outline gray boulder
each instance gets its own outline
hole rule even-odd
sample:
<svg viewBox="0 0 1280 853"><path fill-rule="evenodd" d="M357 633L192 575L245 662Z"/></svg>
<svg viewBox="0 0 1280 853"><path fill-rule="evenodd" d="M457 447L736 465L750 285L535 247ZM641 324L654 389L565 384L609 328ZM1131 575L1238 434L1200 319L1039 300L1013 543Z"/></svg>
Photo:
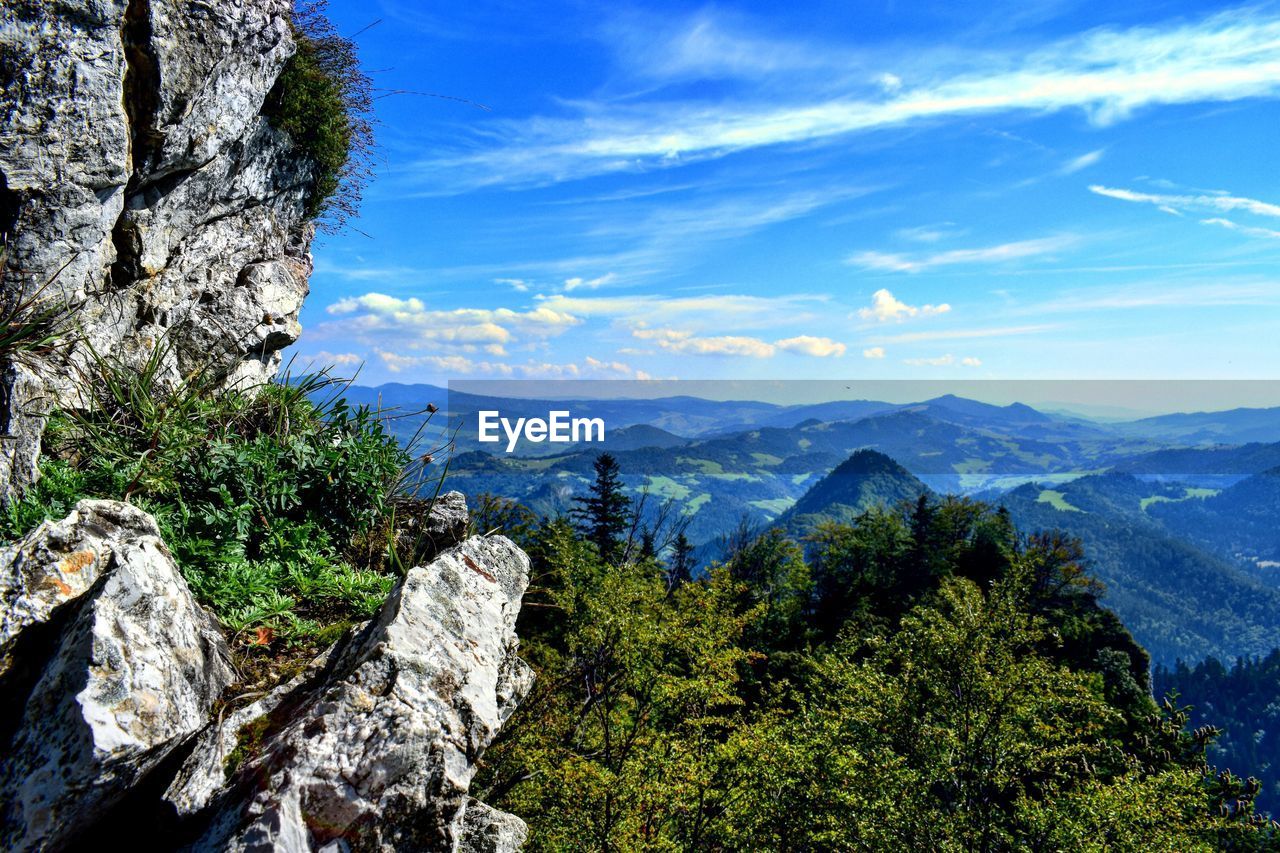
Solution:
<svg viewBox="0 0 1280 853"><path fill-rule="evenodd" d="M321 667L323 671L287 696L275 696L254 711L234 714L219 730L203 737L166 796L184 814L207 808L213 814L207 831L193 850L289 850L351 849L395 851L456 849L466 833L467 792L478 758L531 686L533 673L517 656L518 641L513 629L528 576L528 558L505 537L471 537L424 566L410 570L373 622ZM226 791L215 795L213 783L227 774L227 747L234 742L245 745ZM519 833L508 821L507 838Z"/></svg>
<svg viewBox="0 0 1280 853"><path fill-rule="evenodd" d="M473 798L468 800L463 821L463 834L458 849L459 853L515 853L523 846L528 834L527 825L516 816L495 809Z"/></svg>
<svg viewBox="0 0 1280 853"><path fill-rule="evenodd" d="M6 798L0 821L0 843L8 850L58 849L96 822L178 746L188 741L210 721L210 709L233 680L227 649L218 628L194 600L149 516L134 508L111 501L82 501L68 519L43 526L3 554L9 562L2 570L16 596L6 594L4 620L7 628L29 630L61 609L76 609L51 642L41 644L47 659L22 661L35 678L16 695L10 688L3 700L18 719L0 763L0 787ZM24 630L16 630L15 643L22 644Z"/></svg>

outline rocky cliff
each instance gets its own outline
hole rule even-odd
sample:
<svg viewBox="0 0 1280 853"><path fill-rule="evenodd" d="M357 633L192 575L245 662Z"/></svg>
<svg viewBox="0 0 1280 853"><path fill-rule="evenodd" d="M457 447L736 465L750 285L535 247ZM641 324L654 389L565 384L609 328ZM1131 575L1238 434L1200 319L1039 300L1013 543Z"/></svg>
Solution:
<svg viewBox="0 0 1280 853"><path fill-rule="evenodd" d="M229 382L262 380L274 374L281 349L297 339L299 309L307 292L312 228L304 216L313 167L263 114L268 95L295 48L289 21L290 0L8 0L0 6L0 229L6 237L2 296L12 302L22 293L66 310L71 344L36 357L5 363L0 426L10 438L0 445L0 484L21 486L33 478L43 411L75 394L75 380L92 351L142 363L162 340L168 350L165 368L175 376L212 365L227 372Z"/></svg>
<svg viewBox="0 0 1280 853"><path fill-rule="evenodd" d="M225 630L194 597L153 516L125 502L86 499L0 551L0 848L23 851L82 849L123 833L140 850L516 850L524 840L524 824L467 796L476 762L531 685L514 629L528 575L528 557L503 537L468 537L465 501L457 493L440 496L404 535L432 547L401 577L379 611L278 688L245 692ZM247 387L273 377L283 348L298 338L298 312L307 291L318 166L267 114L296 44L289 0L6 0L0 6L0 227L5 236L0 307L11 324L32 304L58 319L58 345L0 352L0 499L13 499L34 481L45 418L52 409L86 406L85 383L91 363L105 355L139 371L158 352L161 372L173 384L195 371L214 372L223 386Z"/></svg>

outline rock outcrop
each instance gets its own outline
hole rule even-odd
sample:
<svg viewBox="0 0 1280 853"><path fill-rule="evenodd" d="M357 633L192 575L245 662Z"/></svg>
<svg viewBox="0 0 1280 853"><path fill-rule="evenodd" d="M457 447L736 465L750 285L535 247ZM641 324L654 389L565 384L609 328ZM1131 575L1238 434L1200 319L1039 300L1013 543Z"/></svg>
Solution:
<svg viewBox="0 0 1280 853"><path fill-rule="evenodd" d="M0 817L0 845L13 850L61 849L104 821L145 780L156 801L130 804L143 820L169 822L168 838L197 850L302 850L342 849L513 851L524 841L524 824L467 796L476 761L532 685L532 671L519 659L515 624L528 578L528 558L503 536L461 540L466 505L454 494L422 521L446 550L405 575L376 618L322 655L293 680L244 706L214 711L234 677L223 636L188 591L149 514L117 501L81 501L69 517L47 524L0 552L0 648L17 662L0 676L0 787L7 805Z"/></svg>
<svg viewBox="0 0 1280 853"><path fill-rule="evenodd" d="M37 357L35 369L0 364L0 426L11 439L0 443L0 494L32 481L43 415L51 403L71 401L90 349L140 364L163 342L169 376L208 366L227 371L227 382L252 383L274 375L282 349L299 337L298 312L308 288L312 227L304 217L313 167L263 114L264 105L295 45L289 22L290 0L225 0L215 3L168 0L8 0L0 6L0 228L7 240L0 297L11 302L38 292L40 304L67 309L71 344Z"/></svg>
<svg viewBox="0 0 1280 853"><path fill-rule="evenodd" d="M58 849L95 824L173 750L207 726L213 704L233 681L227 648L218 628L190 594L150 515L114 501L82 501L71 516L56 524L45 524L3 554L0 572L17 595L5 599L5 622L14 647L38 625L49 629L23 652L22 669L3 684L7 743L0 756L0 785L6 805L0 820L0 843L8 850Z"/></svg>
<svg viewBox="0 0 1280 853"><path fill-rule="evenodd" d="M193 850L317 850L321 849L402 850L457 850L468 828L494 843L470 849L513 849L510 841L524 837L520 820L468 802L467 793L475 762L532 684L531 672L518 656L514 626L528 574L528 558L504 537L473 537L408 573L374 621L347 645L316 666L319 674L234 715L203 737L166 795L180 813L192 814L211 806L215 817ZM241 753L230 782L225 782L229 758L237 748Z"/></svg>

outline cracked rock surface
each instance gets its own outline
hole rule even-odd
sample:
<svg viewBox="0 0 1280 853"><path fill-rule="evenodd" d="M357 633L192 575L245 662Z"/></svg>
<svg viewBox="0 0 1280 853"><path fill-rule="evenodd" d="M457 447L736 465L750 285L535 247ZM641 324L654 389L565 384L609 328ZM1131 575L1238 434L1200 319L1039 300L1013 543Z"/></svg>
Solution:
<svg viewBox="0 0 1280 853"><path fill-rule="evenodd" d="M207 725L212 705L233 680L227 649L217 626L194 600L148 514L115 501L81 501L72 515L57 524L45 524L0 556L0 571L6 579L18 578L18 596L6 595L3 618L19 647L37 624L47 629L21 653L25 677L13 676L4 685L5 745L0 757L0 784L5 804L0 820L0 845L9 850L57 849L89 828L175 749ZM64 616L56 626L47 620L58 611Z"/></svg>
<svg viewBox="0 0 1280 853"><path fill-rule="evenodd" d="M321 673L282 695L275 694L236 714L201 739L165 796L183 814L210 808L214 816L195 850L455 850L470 836L466 849L512 850L524 835L521 821L478 804L470 808L467 792L477 759L532 685L532 673L519 657L514 625L528 577L528 558L505 537L471 537L424 566L410 570L375 619L362 632L316 667ZM246 746L225 789L217 790L227 771L228 745L238 742Z"/></svg>
<svg viewBox="0 0 1280 853"><path fill-rule="evenodd" d="M43 417L51 402L74 401L77 375L85 366L90 349L141 364L161 340L168 348L166 374L174 378L201 366L226 370L229 382L252 384L274 376L282 350L300 335L298 316L311 268L309 246L313 230L303 214L312 167L262 114L267 96L295 47L288 19L290 0L6 0L0 7L0 230L9 235L0 293L5 300L38 292L41 305L68 308L78 341L43 357L23 382L1 375L0 423L14 439L0 443L0 492L32 481Z"/></svg>

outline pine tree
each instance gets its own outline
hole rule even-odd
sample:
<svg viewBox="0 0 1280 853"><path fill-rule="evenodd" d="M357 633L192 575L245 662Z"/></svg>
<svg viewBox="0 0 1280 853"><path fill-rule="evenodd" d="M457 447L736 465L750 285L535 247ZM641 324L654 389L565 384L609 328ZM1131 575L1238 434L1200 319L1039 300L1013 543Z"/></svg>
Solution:
<svg viewBox="0 0 1280 853"><path fill-rule="evenodd" d="M632 511L632 501L624 495L620 475L620 468L615 458L609 453L601 453L594 463L595 479L590 487L588 496L574 499L579 507L572 512L577 528L585 538L595 544L601 555L606 561L616 561L621 555L623 540L628 530Z"/></svg>
<svg viewBox="0 0 1280 853"><path fill-rule="evenodd" d="M676 539L673 545L673 555L668 569L667 584L669 589L673 589L691 581L694 564L693 547L683 530Z"/></svg>

